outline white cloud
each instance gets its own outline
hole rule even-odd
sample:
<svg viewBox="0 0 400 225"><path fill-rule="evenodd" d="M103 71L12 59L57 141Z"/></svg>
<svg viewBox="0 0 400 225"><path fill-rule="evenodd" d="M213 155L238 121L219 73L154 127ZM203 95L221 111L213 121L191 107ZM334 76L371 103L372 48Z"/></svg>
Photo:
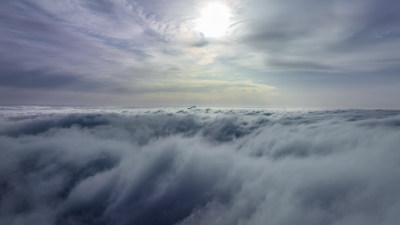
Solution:
<svg viewBox="0 0 400 225"><path fill-rule="evenodd" d="M400 136L398 111L384 111L338 110L327 111L259 109L199 108L90 108L4 107L0 111L0 160L0 210L2 223L11 224L39 223L44 224L100 224L278 224L397 224L400 220L398 212L400 205L400 181L398 176L400 158L398 152Z"/></svg>

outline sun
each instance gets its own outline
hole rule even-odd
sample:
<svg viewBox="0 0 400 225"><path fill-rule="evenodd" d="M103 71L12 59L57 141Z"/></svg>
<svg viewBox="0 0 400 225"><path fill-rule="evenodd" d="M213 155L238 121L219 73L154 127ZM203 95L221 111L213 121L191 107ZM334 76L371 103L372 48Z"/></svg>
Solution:
<svg viewBox="0 0 400 225"><path fill-rule="evenodd" d="M228 7L220 3L211 3L201 10L201 16L196 22L195 31L202 33L205 37L212 38L220 38L226 34L229 27L231 15L230 11Z"/></svg>

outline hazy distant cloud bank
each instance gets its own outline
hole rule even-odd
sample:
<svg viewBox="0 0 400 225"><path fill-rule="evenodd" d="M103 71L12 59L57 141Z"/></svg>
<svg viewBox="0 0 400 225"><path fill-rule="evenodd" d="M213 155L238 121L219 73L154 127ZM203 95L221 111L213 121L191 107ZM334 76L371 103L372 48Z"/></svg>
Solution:
<svg viewBox="0 0 400 225"><path fill-rule="evenodd" d="M66 108L2 107L0 113L0 224L181 224L230 225L235 224L308 225L312 224L391 225L400 223L400 111L360 111L356 110L336 111L296 111L276 110L183 108L149 109L114 108Z"/></svg>

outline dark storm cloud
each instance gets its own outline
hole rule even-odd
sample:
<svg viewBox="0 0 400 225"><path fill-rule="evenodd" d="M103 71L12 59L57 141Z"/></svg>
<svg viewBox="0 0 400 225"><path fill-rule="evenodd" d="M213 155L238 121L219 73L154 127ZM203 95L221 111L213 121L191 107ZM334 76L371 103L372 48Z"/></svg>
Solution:
<svg viewBox="0 0 400 225"><path fill-rule="evenodd" d="M354 225L377 224L390 225L399 223L400 195L399 165L400 111L372 110L334 110L330 111L258 109L174 108L157 109L101 108L2 107L0 111L0 224L219 224L350 224Z"/></svg>

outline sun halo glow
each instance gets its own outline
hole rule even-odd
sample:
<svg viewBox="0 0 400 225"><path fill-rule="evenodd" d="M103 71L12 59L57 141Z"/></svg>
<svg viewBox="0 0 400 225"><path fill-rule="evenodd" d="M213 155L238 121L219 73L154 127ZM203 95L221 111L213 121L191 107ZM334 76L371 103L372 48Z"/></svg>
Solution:
<svg viewBox="0 0 400 225"><path fill-rule="evenodd" d="M228 7L220 3L211 3L201 10L201 17L197 21L195 31L202 33L206 38L219 38L225 35L228 29L231 15Z"/></svg>

